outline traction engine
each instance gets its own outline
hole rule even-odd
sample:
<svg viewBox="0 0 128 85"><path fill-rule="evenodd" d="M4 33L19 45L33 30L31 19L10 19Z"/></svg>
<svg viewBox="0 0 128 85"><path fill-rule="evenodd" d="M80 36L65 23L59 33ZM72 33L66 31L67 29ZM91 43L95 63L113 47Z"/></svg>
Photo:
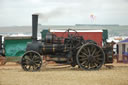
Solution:
<svg viewBox="0 0 128 85"><path fill-rule="evenodd" d="M73 67L75 67L77 65L84 70L95 70L100 69L103 64L107 63L106 58L107 57L105 51L104 53L104 49L99 46L92 40L84 40L84 39L81 35L80 37L76 30L70 29L66 30L64 34L68 35L67 36L66 38L61 37L57 37L54 33L48 32L45 37L46 38L40 39L42 40L37 40L37 36L38 20L38 15L32 15L32 42L29 42L26 48L26 53L22 56L21 63L22 68L26 71L36 71L40 70L41 66L43 62L42 63L42 59L44 56L48 56L50 57L49 61L54 61L57 63L69 64Z"/></svg>

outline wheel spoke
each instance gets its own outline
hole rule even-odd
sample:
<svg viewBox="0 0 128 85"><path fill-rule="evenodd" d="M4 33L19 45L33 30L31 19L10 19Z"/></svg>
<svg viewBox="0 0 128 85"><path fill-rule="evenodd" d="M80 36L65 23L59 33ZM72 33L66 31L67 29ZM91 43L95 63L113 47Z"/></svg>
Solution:
<svg viewBox="0 0 128 85"><path fill-rule="evenodd" d="M97 67L97 65L94 61L93 63L95 68Z"/></svg>
<svg viewBox="0 0 128 85"><path fill-rule="evenodd" d="M91 46L91 52L93 52L94 46Z"/></svg>
<svg viewBox="0 0 128 85"><path fill-rule="evenodd" d="M95 63L99 65L100 63L100 62L96 60Z"/></svg>
<svg viewBox="0 0 128 85"><path fill-rule="evenodd" d="M34 55L33 58L33 60L39 59L40 58L36 55Z"/></svg>
<svg viewBox="0 0 128 85"><path fill-rule="evenodd" d="M97 56L101 51L100 50L95 53Z"/></svg>
<svg viewBox="0 0 128 85"><path fill-rule="evenodd" d="M92 53L92 57L95 53L96 51L96 49L95 47Z"/></svg>
<svg viewBox="0 0 128 85"><path fill-rule="evenodd" d="M22 59L27 60L31 61L29 60L31 60L29 56L26 56Z"/></svg>
<svg viewBox="0 0 128 85"><path fill-rule="evenodd" d="M33 68L34 71L35 69L36 71L37 67L34 63Z"/></svg>
<svg viewBox="0 0 128 85"><path fill-rule="evenodd" d="M80 61L88 60L88 58L81 58Z"/></svg>
<svg viewBox="0 0 128 85"><path fill-rule="evenodd" d="M96 67L96 66L93 61L92 63L91 61L90 66L92 68Z"/></svg>
<svg viewBox="0 0 128 85"><path fill-rule="evenodd" d="M98 57L102 55L100 53L99 55L94 56L94 57Z"/></svg>
<svg viewBox="0 0 128 85"><path fill-rule="evenodd" d="M34 61L34 63L39 63L41 61Z"/></svg>
<svg viewBox="0 0 128 85"><path fill-rule="evenodd" d="M97 60L103 60L103 58L97 58Z"/></svg>
<svg viewBox="0 0 128 85"><path fill-rule="evenodd" d="M88 57L88 55L86 53L82 52L81 51L82 54Z"/></svg>
<svg viewBox="0 0 128 85"><path fill-rule="evenodd" d="M90 57L91 53L89 49L89 47L88 48L87 47L88 51L89 54L88 54Z"/></svg>
<svg viewBox="0 0 128 85"><path fill-rule="evenodd" d="M86 63L87 68L89 68L89 62Z"/></svg>
<svg viewBox="0 0 128 85"><path fill-rule="evenodd" d="M88 51L84 48L83 47L84 52L86 52Z"/></svg>
<svg viewBox="0 0 128 85"><path fill-rule="evenodd" d="M86 61L84 61L80 64L82 65L85 65Z"/></svg>
<svg viewBox="0 0 128 85"><path fill-rule="evenodd" d="M29 57L32 61L33 57L33 54L31 53L29 55Z"/></svg>
<svg viewBox="0 0 128 85"><path fill-rule="evenodd" d="M86 58L88 56L80 55L79 56L79 57Z"/></svg>
<svg viewBox="0 0 128 85"><path fill-rule="evenodd" d="M34 54L32 58L33 61L35 58L36 57L38 57Z"/></svg>

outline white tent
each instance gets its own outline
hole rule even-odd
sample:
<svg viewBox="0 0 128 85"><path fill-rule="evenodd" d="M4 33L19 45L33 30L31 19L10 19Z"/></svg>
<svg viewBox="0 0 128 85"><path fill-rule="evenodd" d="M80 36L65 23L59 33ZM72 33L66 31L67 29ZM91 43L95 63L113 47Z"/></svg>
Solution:
<svg viewBox="0 0 128 85"><path fill-rule="evenodd" d="M123 61L123 53L128 53L128 38L124 40L123 40L116 44L118 45L117 51L119 52L117 52L119 56L118 60L121 61Z"/></svg>

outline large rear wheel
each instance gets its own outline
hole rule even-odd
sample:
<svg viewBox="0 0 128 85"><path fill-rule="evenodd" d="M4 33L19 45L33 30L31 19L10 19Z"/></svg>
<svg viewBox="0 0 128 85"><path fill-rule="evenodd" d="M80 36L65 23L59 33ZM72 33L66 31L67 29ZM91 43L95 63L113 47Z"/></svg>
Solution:
<svg viewBox="0 0 128 85"><path fill-rule="evenodd" d="M40 70L40 69L42 65L42 60L39 53L38 53L34 51L30 51L26 52L23 56L21 60L21 65L23 69L23 70L28 71L36 71Z"/></svg>
<svg viewBox="0 0 128 85"><path fill-rule="evenodd" d="M85 70L96 70L100 68L102 68L100 67L104 64L105 60L105 56L103 51L102 48L101 48L95 44L85 44L83 45L82 45L80 49L78 51L76 57L77 63L79 67Z"/></svg>

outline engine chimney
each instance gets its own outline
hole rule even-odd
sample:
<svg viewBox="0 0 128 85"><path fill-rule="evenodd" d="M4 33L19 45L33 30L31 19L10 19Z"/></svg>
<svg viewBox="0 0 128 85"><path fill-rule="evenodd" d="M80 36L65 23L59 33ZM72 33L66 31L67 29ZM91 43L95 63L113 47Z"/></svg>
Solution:
<svg viewBox="0 0 128 85"><path fill-rule="evenodd" d="M2 35L0 35L0 51L2 48Z"/></svg>
<svg viewBox="0 0 128 85"><path fill-rule="evenodd" d="M38 15L37 14L33 14L32 17L32 40L35 41L37 40L37 36L38 28Z"/></svg>

